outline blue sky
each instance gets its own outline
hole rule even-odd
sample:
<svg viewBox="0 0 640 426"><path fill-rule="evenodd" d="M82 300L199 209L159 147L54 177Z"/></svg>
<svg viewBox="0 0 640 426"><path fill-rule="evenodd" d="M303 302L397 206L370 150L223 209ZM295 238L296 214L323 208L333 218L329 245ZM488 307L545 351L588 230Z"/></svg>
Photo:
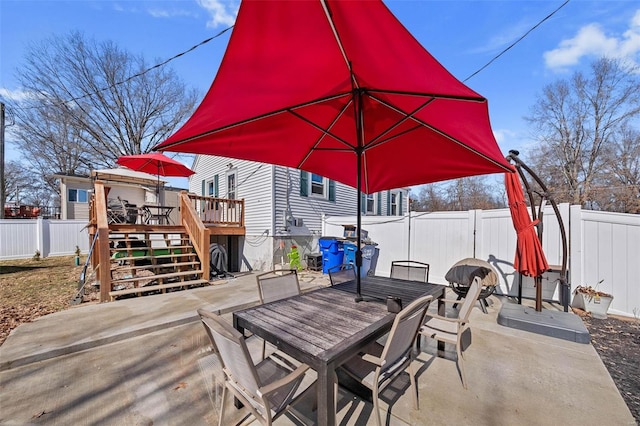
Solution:
<svg viewBox="0 0 640 426"><path fill-rule="evenodd" d="M571 0L562 9L481 72L465 83L488 99L493 130L503 152L517 148L526 159L526 152L533 149L529 129L524 119L544 86L580 70L588 71L589 63L600 56L623 57L640 64L640 4L636 1L606 1ZM214 35L233 24L239 2L223 0L69 0L1 0L0 5L0 97L7 99L22 96L15 78L29 43L38 42L54 34L66 34L76 29L99 41L111 40L130 52L143 54L150 64L161 62ZM460 80L465 80L562 4L565 0L509 1L438 1L388 0L384 3L433 56ZM171 66L184 81L204 95L212 82L228 41L228 33L171 62ZM6 160L18 160L8 131ZM183 181L177 180L173 184L184 186Z"/></svg>

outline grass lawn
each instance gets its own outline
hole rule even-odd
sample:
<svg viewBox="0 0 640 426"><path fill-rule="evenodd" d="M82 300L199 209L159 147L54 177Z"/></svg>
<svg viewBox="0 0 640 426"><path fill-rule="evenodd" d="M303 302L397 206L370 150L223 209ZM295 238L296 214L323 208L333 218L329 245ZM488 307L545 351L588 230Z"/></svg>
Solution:
<svg viewBox="0 0 640 426"><path fill-rule="evenodd" d="M50 257L38 260L24 259L0 261L0 345L4 342L11 330L23 323L32 321L40 316L63 310L69 307L71 299L75 296L82 266L75 266L74 261L74 256L63 256L61 257ZM82 256L81 265L86 258Z"/></svg>

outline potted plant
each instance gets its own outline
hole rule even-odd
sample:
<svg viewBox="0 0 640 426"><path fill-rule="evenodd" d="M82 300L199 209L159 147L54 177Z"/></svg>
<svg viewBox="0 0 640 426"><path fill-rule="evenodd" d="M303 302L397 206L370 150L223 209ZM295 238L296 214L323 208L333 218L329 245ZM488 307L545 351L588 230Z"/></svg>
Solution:
<svg viewBox="0 0 640 426"><path fill-rule="evenodd" d="M594 318L605 319L607 316L607 312L613 298L613 295L597 290L598 285L605 280L600 280L595 288L591 286L583 286L579 285L574 291L574 296L572 306L590 312Z"/></svg>

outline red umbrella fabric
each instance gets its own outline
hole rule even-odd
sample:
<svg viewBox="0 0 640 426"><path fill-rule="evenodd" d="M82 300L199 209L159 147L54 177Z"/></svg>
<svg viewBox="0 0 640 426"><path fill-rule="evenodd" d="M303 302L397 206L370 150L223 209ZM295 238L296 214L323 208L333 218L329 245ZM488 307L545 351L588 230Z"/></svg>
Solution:
<svg viewBox="0 0 640 426"><path fill-rule="evenodd" d="M523 190L519 178L518 173L505 173L505 180L506 191L513 223L515 229L517 234L517 247L514 262L514 268L522 274L531 277L537 277L550 268L548 264L535 228L538 220L532 221L526 204Z"/></svg>
<svg viewBox="0 0 640 426"><path fill-rule="evenodd" d="M499 149L490 127L487 100L456 79L424 49L381 2L317 1L275 1L243 2L225 55L212 86L199 107L183 127L154 149L225 156L294 167L327 177L357 188L358 174L361 179L361 190L366 193L474 175L512 170Z"/></svg>
<svg viewBox="0 0 640 426"><path fill-rule="evenodd" d="M149 153L145 154L122 156L117 159L117 163L132 170L144 172L157 175L158 179L156 190L156 201L159 197L160 189L159 176L185 177L192 176L195 172L181 163L161 153Z"/></svg>
<svg viewBox="0 0 640 426"><path fill-rule="evenodd" d="M380 1L267 1L242 1L230 41L212 86L191 118L167 140L154 148L158 150L216 155L293 167L339 181L368 194L384 190L469 176L513 170L500 151L490 126L487 100L460 82L432 57ZM358 225L360 230L360 197L357 197Z"/></svg>
<svg viewBox="0 0 640 426"><path fill-rule="evenodd" d="M117 159L117 163L130 169L160 176L185 177L191 176L195 172L179 162L161 153L148 153L146 154L122 156Z"/></svg>

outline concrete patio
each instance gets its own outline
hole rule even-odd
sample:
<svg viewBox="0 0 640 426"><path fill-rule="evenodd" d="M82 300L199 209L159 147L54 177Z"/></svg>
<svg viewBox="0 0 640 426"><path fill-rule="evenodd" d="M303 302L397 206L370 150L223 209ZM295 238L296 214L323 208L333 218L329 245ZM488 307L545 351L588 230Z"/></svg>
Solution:
<svg viewBox="0 0 640 426"><path fill-rule="evenodd" d="M83 305L41 318L17 328L0 348L0 424L119 425L157 424L178 425L216 425L221 392L221 373L205 332L196 315L196 309L202 307L229 315L233 310L256 303L258 299L254 275L248 274L203 288L117 301L112 303ZM446 358L433 358L434 344L426 342L417 362L420 410L412 411L410 394L386 394L384 399L391 402L391 414L386 417L389 425L455 424L466 425L562 424L567 425L636 425L635 421L592 345L577 343L497 325L496 317L503 303L511 303L508 299L491 296L487 315L475 307L471 318L473 342L464 356L469 390L463 390L451 351ZM372 407L345 390L340 392L338 417L341 425L370 424ZM328 284L326 276L304 271L300 276L303 291ZM243 419L246 412L230 407L226 412L225 425ZM304 400L298 408L307 418L314 419ZM295 418L282 417L275 424L299 424ZM260 341L249 339L250 347L259 353Z"/></svg>

